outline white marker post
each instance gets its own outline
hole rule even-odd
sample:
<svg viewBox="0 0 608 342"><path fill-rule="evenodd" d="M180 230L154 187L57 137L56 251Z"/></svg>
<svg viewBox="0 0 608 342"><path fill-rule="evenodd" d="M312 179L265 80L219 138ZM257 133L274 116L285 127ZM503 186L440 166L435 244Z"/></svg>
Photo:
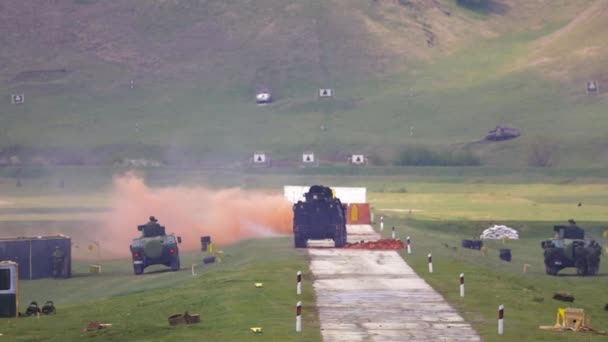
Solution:
<svg viewBox="0 0 608 342"><path fill-rule="evenodd" d="M196 276L195 269L195 264L192 264L191 266L192 276Z"/></svg>
<svg viewBox="0 0 608 342"><path fill-rule="evenodd" d="M301 285L302 275L301 271L298 271L297 274L297 294L300 295L302 294L302 290Z"/></svg>
<svg viewBox="0 0 608 342"><path fill-rule="evenodd" d="M392 231L391 235L392 239L395 239L396 235L395 234L395 227L392 227Z"/></svg>
<svg viewBox="0 0 608 342"><path fill-rule="evenodd" d="M383 217L382 215L380 218L380 228L382 232L384 230L384 226Z"/></svg>
<svg viewBox="0 0 608 342"><path fill-rule="evenodd" d="M504 305L501 304L498 309L498 333L499 335L503 335L504 333Z"/></svg>
<svg viewBox="0 0 608 342"><path fill-rule="evenodd" d="M409 236L408 235L406 239L407 243L407 252L408 254L412 254L411 245L411 241Z"/></svg>
<svg viewBox="0 0 608 342"><path fill-rule="evenodd" d="M465 292L464 283L464 273L461 273L460 276L460 297L464 297Z"/></svg>
<svg viewBox="0 0 608 342"><path fill-rule="evenodd" d="M433 271L432 256L430 252L428 255L428 265L429 273L433 273Z"/></svg>
<svg viewBox="0 0 608 342"><path fill-rule="evenodd" d="M296 311L296 332L301 332L302 328L301 313L302 309L302 305L301 301L299 301L297 302Z"/></svg>

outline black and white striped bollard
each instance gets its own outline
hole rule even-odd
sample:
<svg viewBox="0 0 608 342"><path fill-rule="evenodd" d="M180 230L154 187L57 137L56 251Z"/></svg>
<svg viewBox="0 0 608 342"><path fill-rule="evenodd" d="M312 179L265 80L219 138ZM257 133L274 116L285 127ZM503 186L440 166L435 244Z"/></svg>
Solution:
<svg viewBox="0 0 608 342"><path fill-rule="evenodd" d="M302 294L302 287L301 289L302 283L302 275L301 271L298 271L297 274L297 294L300 295Z"/></svg>
<svg viewBox="0 0 608 342"><path fill-rule="evenodd" d="M433 273L433 271L432 256L430 252L428 255L428 265L429 273Z"/></svg>
<svg viewBox="0 0 608 342"><path fill-rule="evenodd" d="M460 297L464 297L465 292L464 283L464 273L461 273L460 276Z"/></svg>
<svg viewBox="0 0 608 342"><path fill-rule="evenodd" d="M408 235L406 240L407 242L407 253L410 254L411 254L412 250L411 252L411 241L409 236Z"/></svg>
<svg viewBox="0 0 608 342"><path fill-rule="evenodd" d="M504 305L501 304L498 309L498 333L499 335L503 335L504 333Z"/></svg>
<svg viewBox="0 0 608 342"><path fill-rule="evenodd" d="M395 234L395 228L393 225L392 230L391 236L393 240L394 238L395 240L396 235Z"/></svg>
<svg viewBox="0 0 608 342"><path fill-rule="evenodd" d="M302 305L301 301L299 301L297 302L296 311L296 332L301 332L302 328L301 313L302 309Z"/></svg>

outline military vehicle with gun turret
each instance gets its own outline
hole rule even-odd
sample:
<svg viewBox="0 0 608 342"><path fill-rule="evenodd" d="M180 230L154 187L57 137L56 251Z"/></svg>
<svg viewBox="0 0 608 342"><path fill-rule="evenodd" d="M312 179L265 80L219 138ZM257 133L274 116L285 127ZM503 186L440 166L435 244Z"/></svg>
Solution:
<svg viewBox="0 0 608 342"><path fill-rule="evenodd" d="M139 275L143 273L146 267L153 265L161 264L170 267L172 271L176 271L180 269L180 261L178 244L181 243L181 237L177 237L173 234L166 234L165 227L158 224L157 220L152 215L149 222L143 225L138 226L138 230L143 234L139 237L134 239L130 247L132 256L134 274Z"/></svg>
<svg viewBox="0 0 608 342"><path fill-rule="evenodd" d="M555 238L541 242L541 246L544 250L544 258L546 273L550 275L557 275L561 269L575 267L578 275L582 276L589 275L596 275L599 269L600 261L600 256L602 252L602 246L592 239L586 238L584 229L578 227L574 221L570 220L570 225L566 226L562 225L557 225L553 227L556 234Z"/></svg>
<svg viewBox="0 0 608 342"><path fill-rule="evenodd" d="M308 192L304 194L305 201L299 201L293 205L294 219L293 223L294 241L295 248L307 248L307 240L333 239L336 247L343 247L346 243L347 239L346 222L346 206L342 204L339 198L335 197L331 188L320 185L314 185L310 187Z"/></svg>

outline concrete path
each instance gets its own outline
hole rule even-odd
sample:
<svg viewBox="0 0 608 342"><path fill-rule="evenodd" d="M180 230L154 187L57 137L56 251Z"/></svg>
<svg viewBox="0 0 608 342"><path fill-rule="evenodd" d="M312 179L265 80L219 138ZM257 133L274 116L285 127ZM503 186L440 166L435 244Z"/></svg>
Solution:
<svg viewBox="0 0 608 342"><path fill-rule="evenodd" d="M412 270L395 251L379 251L324 248L313 248L325 243L309 243L310 267L314 276L314 285L320 317L323 340L327 342L342 341L480 341L479 336L446 301ZM350 225L348 229L348 242L377 240L381 237L368 225Z"/></svg>

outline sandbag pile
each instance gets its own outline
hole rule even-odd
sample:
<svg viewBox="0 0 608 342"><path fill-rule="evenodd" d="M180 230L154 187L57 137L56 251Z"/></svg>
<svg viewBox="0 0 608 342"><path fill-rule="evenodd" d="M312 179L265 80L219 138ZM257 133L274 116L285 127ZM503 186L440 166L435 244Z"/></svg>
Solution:
<svg viewBox="0 0 608 342"><path fill-rule="evenodd" d="M371 241L366 241L368 242L363 241L355 243L349 243L344 246L344 248L355 249L381 250L396 250L405 248L405 244L401 240L395 239L381 239L383 240Z"/></svg>
<svg viewBox="0 0 608 342"><path fill-rule="evenodd" d="M495 225L485 230L484 230L480 236L480 239L520 239L517 230L511 228L504 225Z"/></svg>

